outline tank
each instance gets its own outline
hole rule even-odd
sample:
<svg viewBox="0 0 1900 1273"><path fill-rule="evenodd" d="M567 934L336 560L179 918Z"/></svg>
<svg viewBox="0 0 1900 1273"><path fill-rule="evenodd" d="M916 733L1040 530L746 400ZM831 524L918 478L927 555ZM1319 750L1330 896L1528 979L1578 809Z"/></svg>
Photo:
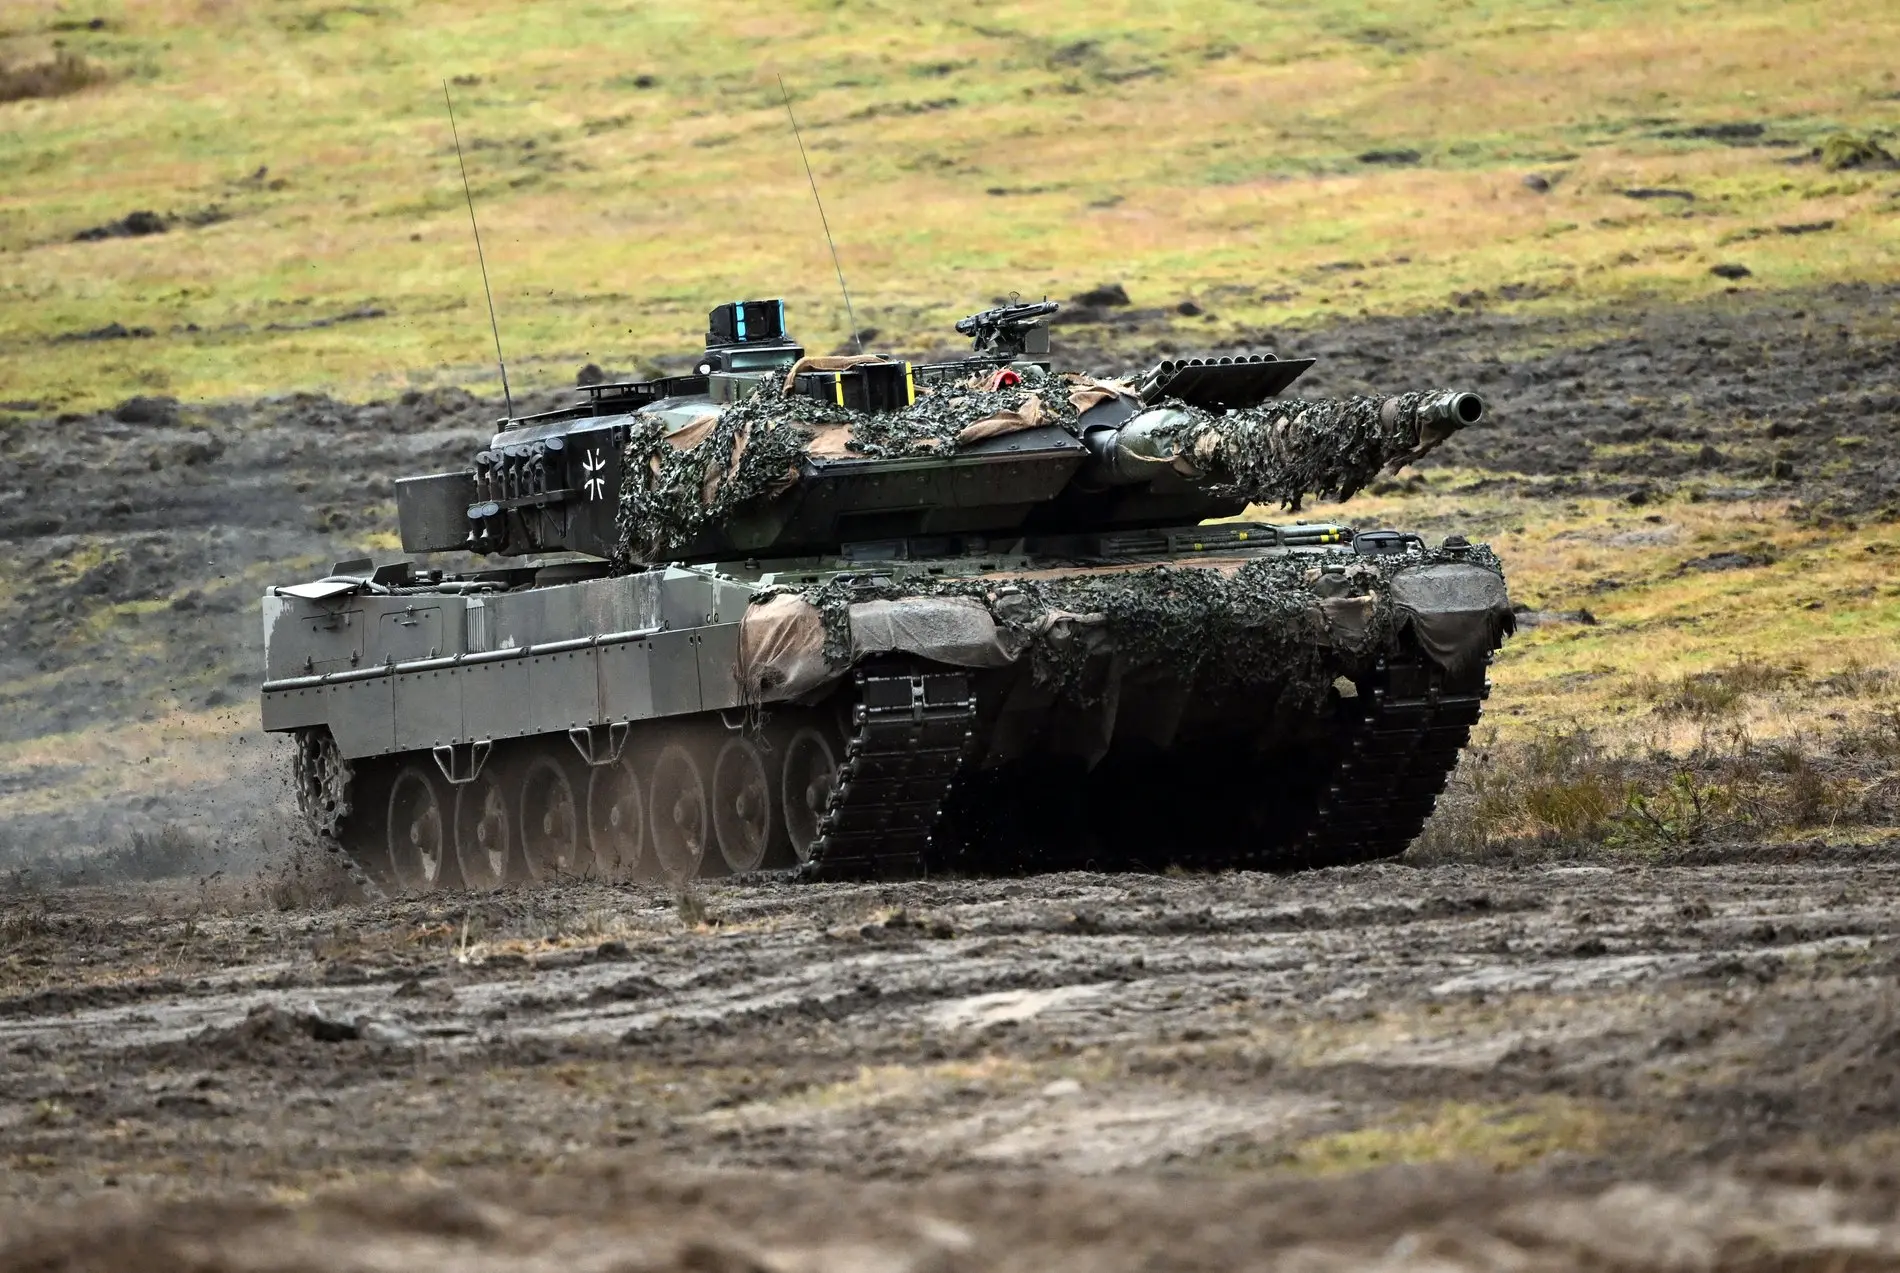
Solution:
<svg viewBox="0 0 1900 1273"><path fill-rule="evenodd" d="M1283 396L1313 361L1272 355L1170 359L1126 380L1058 372L1048 353L1053 302L1005 304L958 322L972 352L946 361L808 354L788 333L780 300L719 304L689 375L585 386L570 408L502 421L465 468L396 482L402 560L340 562L326 578L268 589L263 726L294 736L297 798L314 831L374 876L404 889L494 888L567 876L668 877L789 869L809 878L906 878L926 873L1328 867L1399 855L1420 830L1480 715L1489 660L1513 625L1500 562L1484 545L1298 516L1307 499L1341 500L1484 418L1483 401L1452 389L1320 401Z"/></svg>

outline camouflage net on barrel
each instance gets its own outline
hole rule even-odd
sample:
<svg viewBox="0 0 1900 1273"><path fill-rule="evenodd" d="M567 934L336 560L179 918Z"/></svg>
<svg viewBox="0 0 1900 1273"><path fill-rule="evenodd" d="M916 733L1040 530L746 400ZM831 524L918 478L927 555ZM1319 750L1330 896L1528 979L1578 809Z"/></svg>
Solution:
<svg viewBox="0 0 1900 1273"><path fill-rule="evenodd" d="M1402 616L1390 599L1390 579L1408 567L1453 563L1476 565L1503 574L1499 560L1487 547L1420 551L1372 556L1304 553L1254 559L1230 571L1202 565L1160 564L1140 569L1083 573L1054 578L1017 578L995 574L975 578L843 576L797 592L818 608L825 630L824 658L834 668L853 661L850 608L853 603L927 596L973 598L1024 648L1037 683L1053 687L1059 696L1085 705L1095 698L1100 655L1114 654L1127 674L1161 666L1205 694L1278 685L1285 706L1316 706L1336 677L1364 675L1379 652L1391 648ZM1323 607L1331 592L1334 601L1361 594L1372 598L1362 626L1330 625ZM1324 567L1343 567L1342 587L1323 588Z"/></svg>
<svg viewBox="0 0 1900 1273"><path fill-rule="evenodd" d="M1208 482L1211 493L1297 510L1306 496L1337 500L1349 499L1383 470L1414 461L1436 447L1453 429L1433 423L1420 427L1418 408L1435 394L1414 391L1393 397L1360 396L1344 399L1279 399L1221 416L1170 402L1185 418L1158 431L1160 437L1174 444L1176 470Z"/></svg>

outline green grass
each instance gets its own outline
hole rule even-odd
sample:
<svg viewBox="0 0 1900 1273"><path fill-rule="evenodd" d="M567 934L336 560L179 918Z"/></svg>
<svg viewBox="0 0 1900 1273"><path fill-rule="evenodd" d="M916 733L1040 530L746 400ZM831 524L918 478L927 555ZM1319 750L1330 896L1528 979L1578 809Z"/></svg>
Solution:
<svg viewBox="0 0 1900 1273"><path fill-rule="evenodd" d="M1554 1096L1508 1106L1450 1102L1412 1111L1412 1121L1402 1112L1390 1122L1315 1137L1290 1148L1282 1161L1288 1169L1302 1174L1335 1175L1401 1164L1478 1163L1500 1172L1525 1168L1555 1153L1592 1154L1606 1140L1605 1116L1586 1104Z"/></svg>
<svg viewBox="0 0 1900 1273"><path fill-rule="evenodd" d="M1575 307L1646 293L1692 299L1730 286L1709 265L1745 262L1751 288L1895 275L1900 175L1782 163L1845 128L1891 142L1900 114L1885 0L1453 3L1063 1L942 8L873 3L560 4L186 0L16 0L0 19L0 64L29 67L70 52L109 76L81 92L0 104L0 396L74 409L156 390L193 399L301 387L370 395L421 382L490 380L484 314L439 80L452 77L505 335L523 383L565 383L584 360L623 367L695 344L708 305L738 295L785 294L809 344L840 342L845 327L775 77L791 85L862 318L897 347L947 343L949 320L1011 290L1062 297L1105 279L1124 281L1139 307L1196 299L1213 317L1180 320L1184 347L1330 313L1423 311L1480 292L1492 303ZM141 209L174 219L169 233L72 243L73 235ZM1731 145L1690 131L1753 122L1787 147ZM154 334L110 341L57 341L114 323ZM1637 186L1692 188L1695 202L1625 198ZM1377 150L1420 152L1414 166L1360 162ZM1832 229L1789 236L1776 226L1823 222ZM1541 195L1520 182L1531 171L1555 182ZM364 309L383 316L313 326Z"/></svg>

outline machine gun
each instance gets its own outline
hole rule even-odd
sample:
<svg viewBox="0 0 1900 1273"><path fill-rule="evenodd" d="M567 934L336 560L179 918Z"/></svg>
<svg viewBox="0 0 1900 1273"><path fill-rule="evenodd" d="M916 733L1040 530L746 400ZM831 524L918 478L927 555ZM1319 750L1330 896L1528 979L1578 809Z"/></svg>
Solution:
<svg viewBox="0 0 1900 1273"><path fill-rule="evenodd" d="M980 356L1013 356L1027 354L1047 354L1049 350L1047 320L1061 308L1057 302L1045 300L1040 302L1011 303L965 317L955 324L956 331L973 339L973 352Z"/></svg>

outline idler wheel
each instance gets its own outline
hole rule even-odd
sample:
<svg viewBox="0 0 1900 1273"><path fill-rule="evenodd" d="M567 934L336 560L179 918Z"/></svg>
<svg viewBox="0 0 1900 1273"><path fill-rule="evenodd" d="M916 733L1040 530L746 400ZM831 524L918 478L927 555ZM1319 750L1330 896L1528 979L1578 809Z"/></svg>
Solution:
<svg viewBox="0 0 1900 1273"><path fill-rule="evenodd" d="M711 835L711 818L703 765L692 747L677 742L667 744L655 759L651 789L649 821L652 847L658 868L667 879L677 881L689 879L697 874Z"/></svg>
<svg viewBox="0 0 1900 1273"><path fill-rule="evenodd" d="M605 879L634 875L639 869L647 836L644 785L632 751L613 763L590 768L587 799L588 819L588 839L596 872Z"/></svg>
<svg viewBox="0 0 1900 1273"><path fill-rule="evenodd" d="M521 772L519 832L529 876L535 880L576 876L593 866L591 847L583 851L583 832L578 799L566 766L552 756L540 755L530 759Z"/></svg>
<svg viewBox="0 0 1900 1273"><path fill-rule="evenodd" d="M403 765L394 778L387 803L386 835L388 858L397 881L404 890L428 892L444 886L446 876L451 873L451 820L443 791L444 783L432 766L413 762Z"/></svg>
<svg viewBox="0 0 1900 1273"><path fill-rule="evenodd" d="M494 890L507 881L514 845L515 829L506 790L495 765L486 764L474 780L458 787L455 806L455 851L466 886L476 890Z"/></svg>
<svg viewBox="0 0 1900 1273"><path fill-rule="evenodd" d="M715 762L712 789L714 833L721 855L730 872L741 873L758 869L783 839L779 803L781 795L772 763L778 756L766 753L752 736L736 735L726 739Z"/></svg>
<svg viewBox="0 0 1900 1273"><path fill-rule="evenodd" d="M818 831L838 770L837 752L825 734L816 728L807 727L797 730L785 745L783 770L780 782L782 818L791 848L800 862L809 860L818 837Z"/></svg>

